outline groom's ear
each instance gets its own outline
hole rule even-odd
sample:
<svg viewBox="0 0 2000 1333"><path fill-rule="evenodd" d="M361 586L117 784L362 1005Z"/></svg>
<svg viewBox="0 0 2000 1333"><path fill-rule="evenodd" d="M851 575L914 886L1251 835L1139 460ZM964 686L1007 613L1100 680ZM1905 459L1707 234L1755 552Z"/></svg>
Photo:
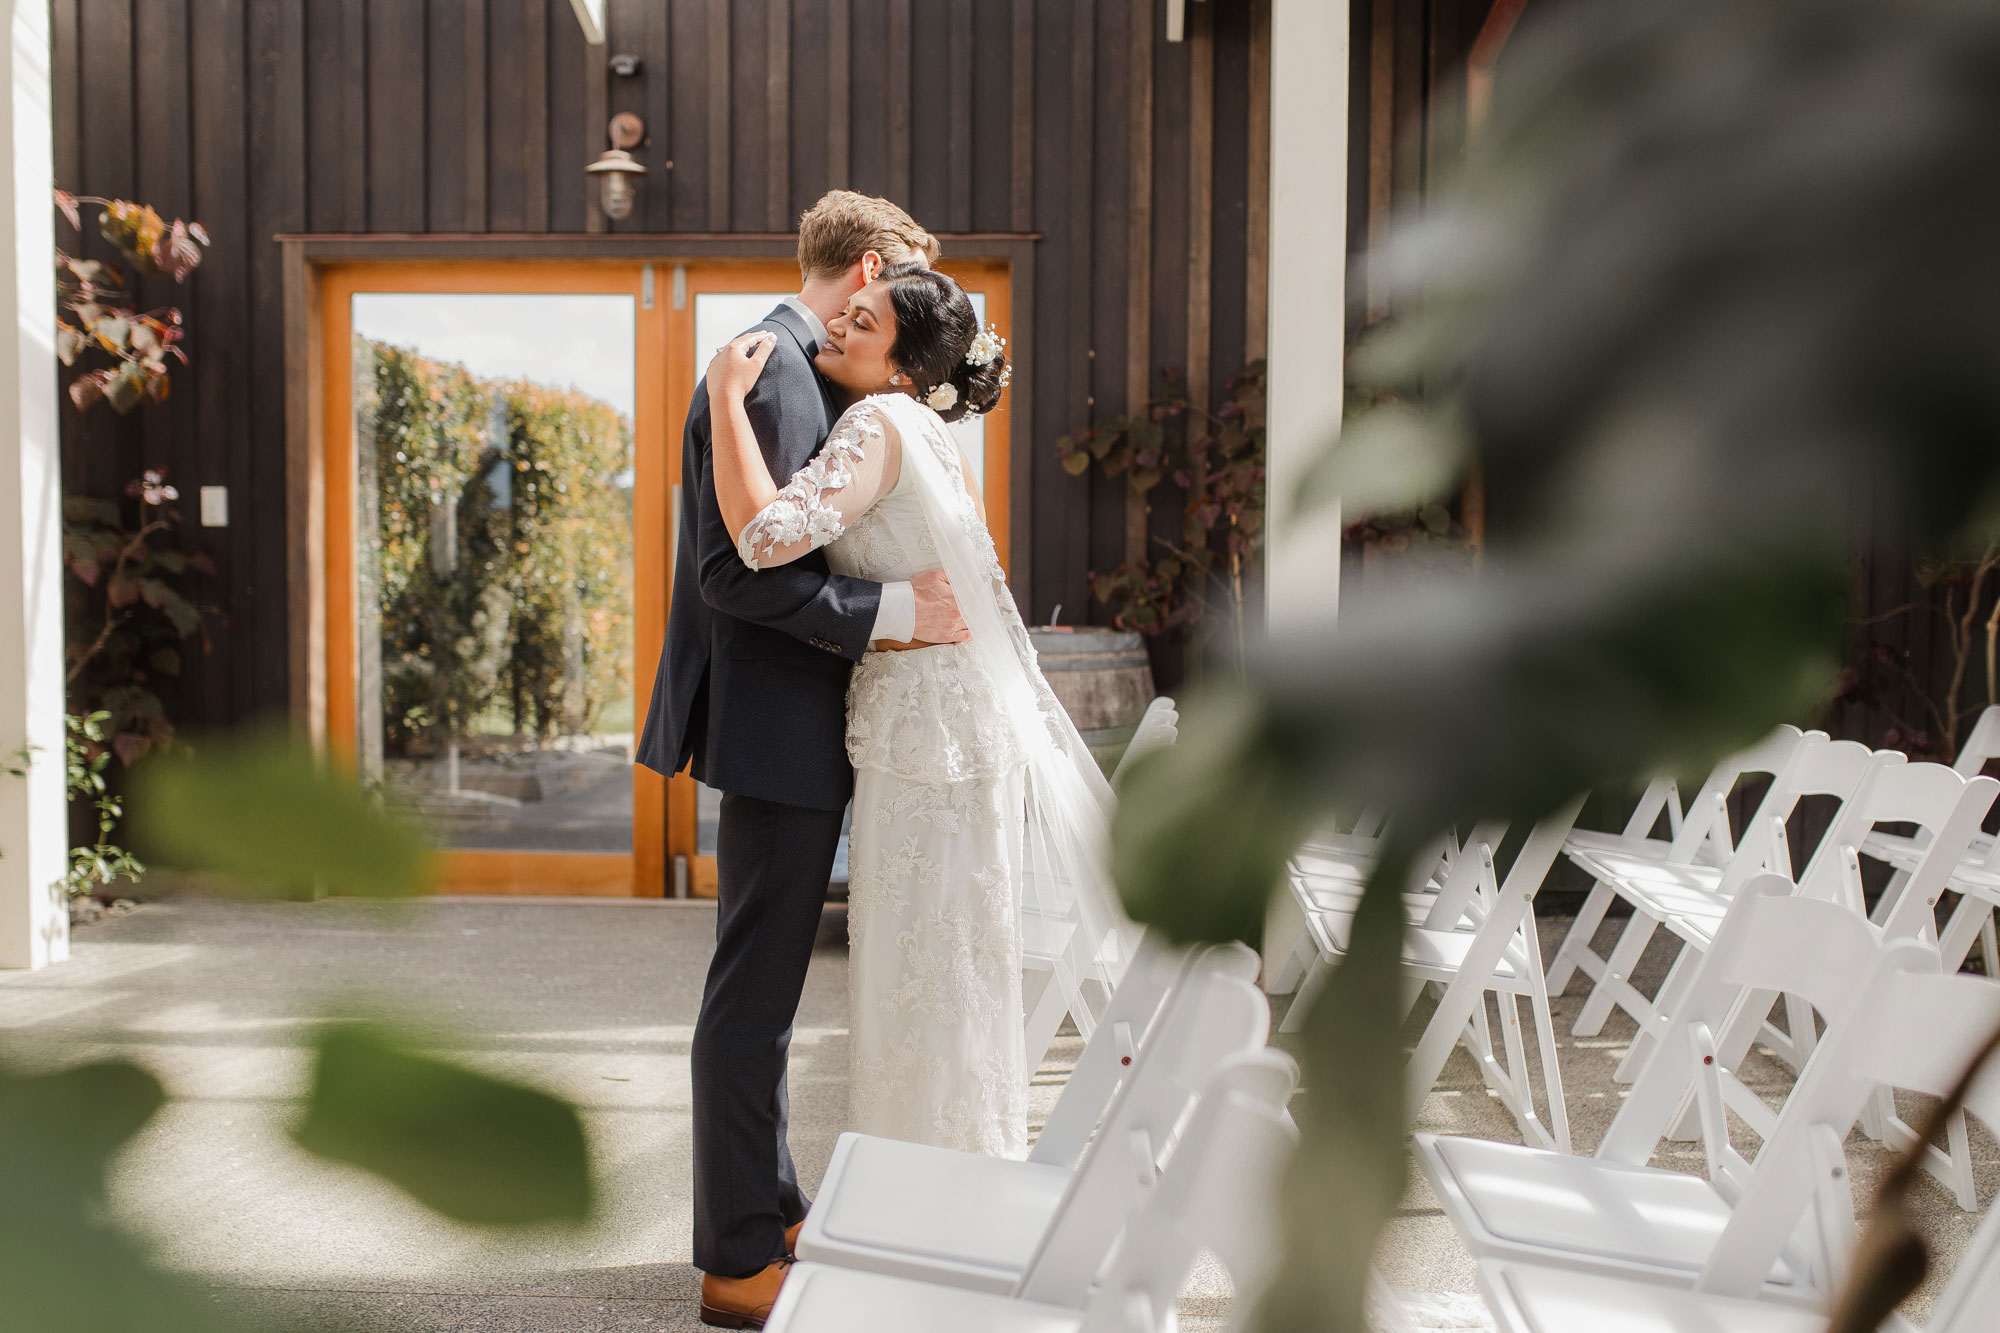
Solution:
<svg viewBox="0 0 2000 1333"><path fill-rule="evenodd" d="M859 262L861 273L861 285L865 286L876 279L885 265L882 255L877 250L867 250Z"/></svg>

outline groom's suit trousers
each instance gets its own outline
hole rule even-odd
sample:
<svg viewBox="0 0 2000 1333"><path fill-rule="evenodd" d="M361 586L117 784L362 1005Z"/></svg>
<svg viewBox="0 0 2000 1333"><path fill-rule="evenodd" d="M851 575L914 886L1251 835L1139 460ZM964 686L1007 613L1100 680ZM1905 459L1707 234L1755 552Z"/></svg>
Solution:
<svg viewBox="0 0 2000 1333"><path fill-rule="evenodd" d="M807 1207L787 1144L787 1057L792 1025L804 983L837 848L844 813L775 803L735 793L723 794L717 845L719 907L715 953L708 973L691 1051L694 1170L694 1264L706 1274L744 1278L785 1256L784 1228L803 1219Z"/></svg>

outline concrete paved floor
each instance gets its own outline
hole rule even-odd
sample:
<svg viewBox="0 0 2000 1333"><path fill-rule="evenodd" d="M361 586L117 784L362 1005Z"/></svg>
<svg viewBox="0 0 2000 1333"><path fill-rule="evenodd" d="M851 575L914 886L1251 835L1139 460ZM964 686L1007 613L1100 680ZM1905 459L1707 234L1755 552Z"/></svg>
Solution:
<svg viewBox="0 0 2000 1333"><path fill-rule="evenodd" d="M354 902L155 905L78 931L73 961L37 974L0 973L0 1051L34 1060L68 1061L102 1053L135 1057L162 1077L173 1098L119 1164L113 1189L116 1210L154 1243L160 1258L213 1284L217 1299L270 1328L580 1332L695 1329L696 1278L688 1266L689 1133L686 1052L713 930L713 909L701 904L440 899L398 906ZM452 1056L553 1089L583 1106L605 1187L599 1219L587 1229L496 1238L445 1223L374 1178L299 1154L285 1136L305 1074L305 1041L319 1013L353 1004L398 1006L418 1016ZM802 1004L792 1055L793 1150L810 1193L846 1119L846 972L843 920L830 910ZM1391 1284L1409 1291L1471 1292L1472 1264L1414 1172L1408 1198L1385 1239L1380 1265ZM1610 1072L1631 1033L1628 1023L1581 1043L1566 1037L1579 997L1557 1000L1563 1069L1578 1151L1594 1149L1618 1103ZM1419 1128L1518 1140L1513 1122L1484 1091L1471 1059L1459 1051L1420 1112ZM1918 1197L1926 1229L1943 1255L1955 1257L1975 1221L1928 1181ZM1185 1329L1216 1328L1227 1307L1227 1280L1205 1265L1182 1298ZM1030 1115L1045 1114L1080 1043L1066 1039L1037 1076ZM1864 1199L1886 1158L1858 1136L1850 1145ZM1994 1144L1975 1129L1983 1200L2000 1175ZM1767 1059L1750 1074L1776 1090L1789 1080ZM1699 1152L1675 1151L1670 1162L1697 1171ZM1544 922L1545 949L1561 937L1562 922Z"/></svg>
<svg viewBox="0 0 2000 1333"><path fill-rule="evenodd" d="M164 1080L172 1099L118 1164L112 1192L117 1213L153 1242L160 1259L216 1285L218 1299L271 1328L562 1330L567 1332L696 1329L697 1277L689 1267L690 1148L687 1050L714 931L713 907L697 903L436 899L404 906L353 902L156 904L78 931L71 962L39 973L0 973L0 1052L32 1061L67 1062L111 1053L137 1059ZM493 1237L444 1222L381 1181L295 1151L286 1136L306 1074L306 1041L321 1013L392 1006L418 1018L447 1055L557 1091L583 1108L604 1188L599 1218L586 1229ZM844 913L831 907L806 985L791 1052L792 1145L805 1188L814 1190L846 1119L847 999ZM1045 1116L1081 1043L1062 1040L1032 1091L1032 1114ZM1192 1328L1222 1308L1214 1273L1188 1293Z"/></svg>

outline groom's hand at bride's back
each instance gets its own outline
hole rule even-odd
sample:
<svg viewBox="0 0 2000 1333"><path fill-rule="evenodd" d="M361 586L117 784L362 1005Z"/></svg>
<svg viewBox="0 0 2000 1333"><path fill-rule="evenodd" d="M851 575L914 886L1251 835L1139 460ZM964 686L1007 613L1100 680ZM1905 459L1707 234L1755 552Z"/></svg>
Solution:
<svg viewBox="0 0 2000 1333"><path fill-rule="evenodd" d="M915 646L968 641L971 637L944 571L940 569L917 574L911 581L915 597Z"/></svg>

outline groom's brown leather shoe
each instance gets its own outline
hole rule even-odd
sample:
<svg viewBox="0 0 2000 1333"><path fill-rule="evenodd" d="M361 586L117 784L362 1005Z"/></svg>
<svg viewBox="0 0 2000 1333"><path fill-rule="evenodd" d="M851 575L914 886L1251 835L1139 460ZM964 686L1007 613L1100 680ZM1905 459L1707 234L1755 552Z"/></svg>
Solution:
<svg viewBox="0 0 2000 1333"><path fill-rule="evenodd" d="M803 1220L786 1228L784 1232L787 1257L793 1261L797 1260L797 1240L803 1226Z"/></svg>
<svg viewBox="0 0 2000 1333"><path fill-rule="evenodd" d="M792 1261L788 1259L775 1262L751 1277L735 1279L703 1274L701 1289L700 1319L706 1325L728 1329L763 1329Z"/></svg>

